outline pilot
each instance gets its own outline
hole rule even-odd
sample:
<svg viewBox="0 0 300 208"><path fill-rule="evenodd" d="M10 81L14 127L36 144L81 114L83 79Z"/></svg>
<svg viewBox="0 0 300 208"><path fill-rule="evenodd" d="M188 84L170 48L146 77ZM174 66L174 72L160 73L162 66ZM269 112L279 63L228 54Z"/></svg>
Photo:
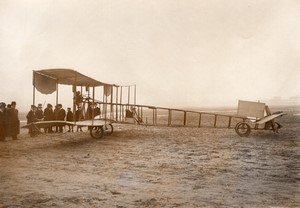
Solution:
<svg viewBox="0 0 300 208"><path fill-rule="evenodd" d="M83 96L82 96L80 91L77 91L74 100L75 98L75 102L77 106L77 107L82 106L83 98Z"/></svg>

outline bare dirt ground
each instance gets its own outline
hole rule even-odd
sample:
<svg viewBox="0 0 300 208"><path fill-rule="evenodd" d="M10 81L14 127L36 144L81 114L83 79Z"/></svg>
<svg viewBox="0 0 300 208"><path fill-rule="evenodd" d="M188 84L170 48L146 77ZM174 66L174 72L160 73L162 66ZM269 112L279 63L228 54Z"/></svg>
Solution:
<svg viewBox="0 0 300 208"><path fill-rule="evenodd" d="M88 132L42 135L33 138L29 137L26 130L22 130L18 141L13 141L9 138L0 144L0 207L155 207L300 207L300 116L290 111L288 115L277 120L284 125L279 134L275 134L270 131L253 131L248 138L240 138L233 129L191 128L169 128L126 125L116 125L113 135L97 140L91 138Z"/></svg>

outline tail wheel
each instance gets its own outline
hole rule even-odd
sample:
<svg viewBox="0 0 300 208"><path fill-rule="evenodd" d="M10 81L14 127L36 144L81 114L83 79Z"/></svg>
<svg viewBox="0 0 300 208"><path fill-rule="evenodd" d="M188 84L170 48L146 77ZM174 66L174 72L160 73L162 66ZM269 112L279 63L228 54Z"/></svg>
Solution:
<svg viewBox="0 0 300 208"><path fill-rule="evenodd" d="M277 122L274 122L270 121L265 123L265 128L263 129L270 130L271 130L277 133L278 133L278 131L281 127L282 129L282 125Z"/></svg>
<svg viewBox="0 0 300 208"><path fill-rule="evenodd" d="M102 138L102 137L104 133L102 125L101 127L95 126L96 127L91 127L90 130L90 134L93 138L98 139Z"/></svg>
<svg viewBox="0 0 300 208"><path fill-rule="evenodd" d="M277 122L274 122L275 127L275 129L273 125L272 129L273 131L274 132L278 133L278 131L281 127L282 129L282 125Z"/></svg>
<svg viewBox="0 0 300 208"><path fill-rule="evenodd" d="M277 130L283 127L282 126L282 125L277 122L275 122L276 127L277 125Z"/></svg>
<svg viewBox="0 0 300 208"><path fill-rule="evenodd" d="M104 134L107 135L111 135L112 134L114 129L112 125L113 124L107 124L109 125L104 125L103 130L104 128Z"/></svg>
<svg viewBox="0 0 300 208"><path fill-rule="evenodd" d="M235 130L236 132L239 136L244 137L248 137L251 131L251 128L249 124L245 122L240 122L236 125Z"/></svg>

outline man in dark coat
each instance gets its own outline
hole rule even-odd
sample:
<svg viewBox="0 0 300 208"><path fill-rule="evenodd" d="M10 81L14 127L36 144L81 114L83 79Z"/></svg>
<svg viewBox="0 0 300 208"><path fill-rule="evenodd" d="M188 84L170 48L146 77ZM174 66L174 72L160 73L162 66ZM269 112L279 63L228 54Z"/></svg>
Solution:
<svg viewBox="0 0 300 208"><path fill-rule="evenodd" d="M26 119L27 117L27 124L29 124L37 121L36 115L36 111L37 109L35 105L31 105L31 109L30 110L27 114Z"/></svg>
<svg viewBox="0 0 300 208"><path fill-rule="evenodd" d="M58 103L54 108L53 114L53 118L55 118L52 120L59 120L58 117L59 112L59 108ZM57 124L55 127L55 132L58 132L59 127Z"/></svg>
<svg viewBox="0 0 300 208"><path fill-rule="evenodd" d="M75 110L75 115L76 121L80 121L84 120L83 112L81 107L80 105L76 111ZM77 132L80 130L82 133L82 128L79 126L77 126Z"/></svg>
<svg viewBox="0 0 300 208"><path fill-rule="evenodd" d="M18 111L16 108L16 102L14 101L11 102L11 107L6 110L6 134L7 136L11 136L13 140L19 139L17 137L17 136L20 132L20 121L18 115Z"/></svg>
<svg viewBox="0 0 300 208"><path fill-rule="evenodd" d="M47 108L44 109L44 121L53 121L54 119L54 113L52 107L53 106L49 103L48 105L47 103ZM52 133L53 132L52 130L52 126L51 126L44 128L46 134L48 131L48 133Z"/></svg>
<svg viewBox="0 0 300 208"><path fill-rule="evenodd" d="M35 105L31 105L31 108L26 117L27 119L27 124L29 124L37 121L37 117L36 112L37 109ZM36 131L35 130L37 129L33 129L36 127L30 127L29 129L29 133L32 138L34 136Z"/></svg>
<svg viewBox="0 0 300 208"><path fill-rule="evenodd" d="M58 104L57 107L58 107L57 110L57 120L61 121L65 121L66 113L66 111L62 108L62 104ZM59 125L59 132L63 132L63 125Z"/></svg>
<svg viewBox="0 0 300 208"><path fill-rule="evenodd" d="M44 114L42 108L42 104L38 104L38 105L37 109L35 113L36 115L36 119L39 119L37 120L42 121L44 117Z"/></svg>
<svg viewBox="0 0 300 208"><path fill-rule="evenodd" d="M66 121L73 122L74 120L74 115L72 111L71 112L71 108L67 108L67 112ZM72 125L68 125L69 129L68 132L72 132L71 131L73 132L73 126Z"/></svg>
<svg viewBox="0 0 300 208"><path fill-rule="evenodd" d="M5 131L5 114L6 104L2 102L1 104L0 102L0 141L5 141L6 132Z"/></svg>

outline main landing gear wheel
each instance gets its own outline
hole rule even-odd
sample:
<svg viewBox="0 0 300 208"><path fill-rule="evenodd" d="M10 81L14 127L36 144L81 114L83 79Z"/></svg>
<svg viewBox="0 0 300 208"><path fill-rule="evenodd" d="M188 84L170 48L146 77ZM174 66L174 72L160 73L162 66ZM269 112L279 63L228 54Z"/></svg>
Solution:
<svg viewBox="0 0 300 208"><path fill-rule="evenodd" d="M108 124L103 126L104 134L109 136L110 135L112 134L114 129L113 128L112 124Z"/></svg>
<svg viewBox="0 0 300 208"><path fill-rule="evenodd" d="M240 122L236 125L235 130L236 132L239 136L244 137L248 137L251 131L251 128L249 124L245 122Z"/></svg>
<svg viewBox="0 0 300 208"><path fill-rule="evenodd" d="M94 138L98 139L102 138L102 137L104 133L102 125L101 127L95 126L96 127L91 127L90 130L90 135Z"/></svg>

